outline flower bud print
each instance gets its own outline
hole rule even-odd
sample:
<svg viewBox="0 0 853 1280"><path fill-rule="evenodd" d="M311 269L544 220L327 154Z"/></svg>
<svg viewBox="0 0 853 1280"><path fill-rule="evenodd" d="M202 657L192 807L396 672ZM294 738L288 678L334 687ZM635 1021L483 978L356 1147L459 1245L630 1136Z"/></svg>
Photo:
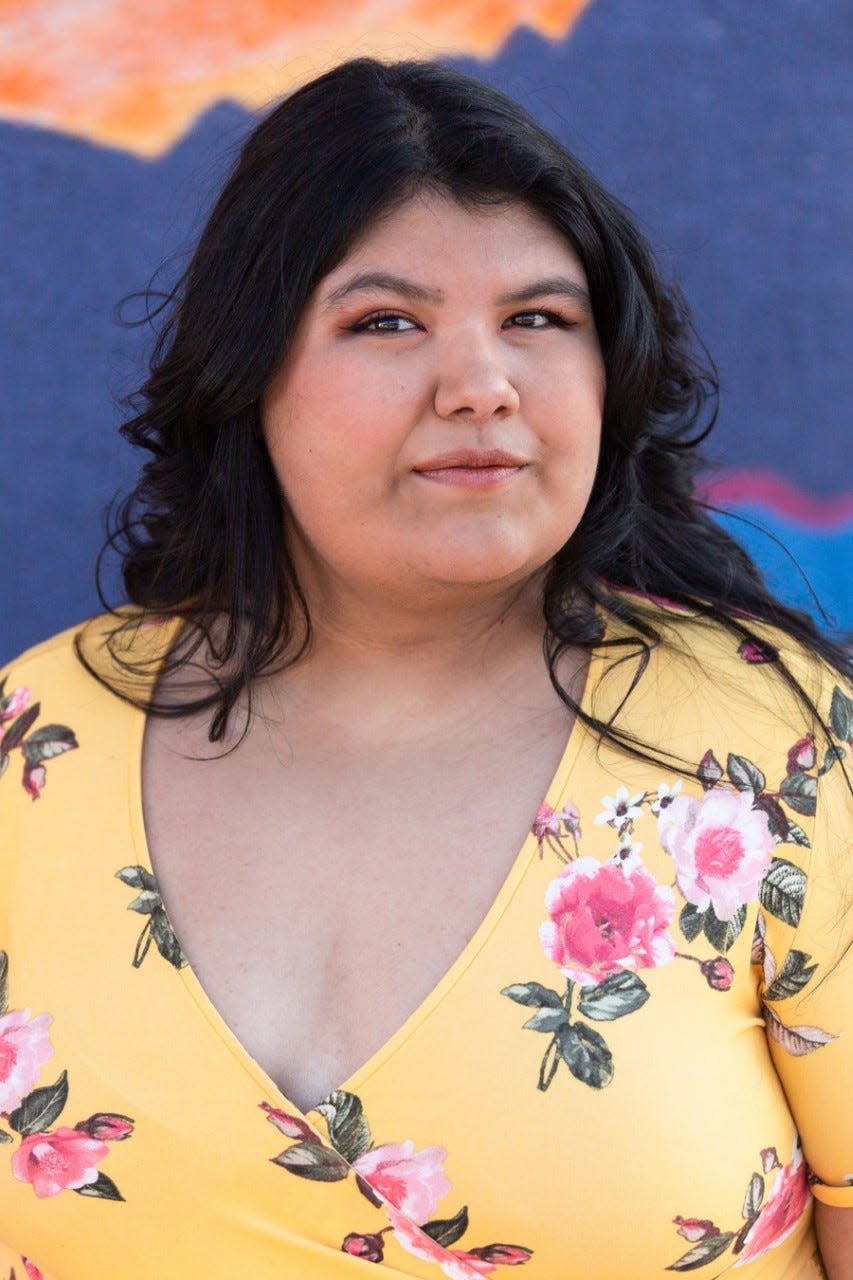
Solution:
<svg viewBox="0 0 853 1280"><path fill-rule="evenodd" d="M341 1246L341 1251L370 1262L378 1263L384 1260L384 1250L382 1236L378 1234L362 1235L350 1232L345 1238Z"/></svg>
<svg viewBox="0 0 853 1280"><path fill-rule="evenodd" d="M672 1221L678 1228L678 1234L692 1243L705 1239L711 1236L720 1234L719 1229L712 1220L702 1220L695 1218L685 1218L678 1214Z"/></svg>
<svg viewBox="0 0 853 1280"><path fill-rule="evenodd" d="M319 1141L318 1137L307 1123L300 1118L292 1115L280 1109L272 1107L269 1103L264 1102L259 1105L266 1112L267 1118L273 1125L288 1137L312 1141Z"/></svg>
<svg viewBox="0 0 853 1280"><path fill-rule="evenodd" d="M789 750L787 754L787 764L786 771L788 776L796 772L811 770L816 762L816 749L814 734L810 734L798 740Z"/></svg>
<svg viewBox="0 0 853 1280"><path fill-rule="evenodd" d="M704 961L700 965L700 969L709 986L716 990L725 991L730 989L734 976L734 969L730 962L722 956L718 956L713 959Z"/></svg>
<svg viewBox="0 0 853 1280"><path fill-rule="evenodd" d="M102 1141L122 1141L129 1137L133 1131L134 1125L133 1121L127 1116L111 1113L96 1113L87 1120L78 1123L75 1127L76 1131L86 1133L89 1137Z"/></svg>
<svg viewBox="0 0 853 1280"><path fill-rule="evenodd" d="M31 696L30 690L22 685L14 689L7 695L0 699L0 725L15 719L28 707Z"/></svg>

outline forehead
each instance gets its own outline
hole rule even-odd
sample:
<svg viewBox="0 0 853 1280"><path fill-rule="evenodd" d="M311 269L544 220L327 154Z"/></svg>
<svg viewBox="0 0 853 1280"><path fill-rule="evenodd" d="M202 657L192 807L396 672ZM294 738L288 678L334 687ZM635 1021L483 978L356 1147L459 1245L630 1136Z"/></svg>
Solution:
<svg viewBox="0 0 853 1280"><path fill-rule="evenodd" d="M404 275L443 292L451 285L487 277L494 281L496 292L557 270L585 284L585 272L573 245L540 213L520 200L471 207L443 194L425 193L413 196L380 216L361 236L338 265L322 280L317 292L321 300L330 298L356 273L375 270Z"/></svg>

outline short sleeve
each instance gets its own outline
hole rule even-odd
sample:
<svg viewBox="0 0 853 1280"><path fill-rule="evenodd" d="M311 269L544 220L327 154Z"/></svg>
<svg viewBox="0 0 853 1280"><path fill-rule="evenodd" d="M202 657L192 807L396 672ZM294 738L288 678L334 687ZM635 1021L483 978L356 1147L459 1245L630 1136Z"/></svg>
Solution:
<svg viewBox="0 0 853 1280"><path fill-rule="evenodd" d="M821 690L817 707L833 731L829 743L818 728L813 738L806 736L789 755L787 776L780 784L780 801L802 818L797 841L780 845L762 889L754 958L763 968L761 988L770 1052L801 1137L815 1197L830 1205L853 1208L853 1107L850 1102L853 1079L853 768L850 745L853 734L853 690L831 674Z"/></svg>

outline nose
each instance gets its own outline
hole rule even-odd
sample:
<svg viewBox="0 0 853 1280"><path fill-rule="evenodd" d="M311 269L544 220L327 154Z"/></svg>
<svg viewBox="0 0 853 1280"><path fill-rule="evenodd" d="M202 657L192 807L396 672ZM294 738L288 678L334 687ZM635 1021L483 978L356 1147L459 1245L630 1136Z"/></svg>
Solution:
<svg viewBox="0 0 853 1280"><path fill-rule="evenodd" d="M439 417L449 420L459 420L479 425L495 417L502 419L517 414L520 404L519 394L511 379L506 361L507 353L484 335L456 333L447 343L441 354L433 405Z"/></svg>

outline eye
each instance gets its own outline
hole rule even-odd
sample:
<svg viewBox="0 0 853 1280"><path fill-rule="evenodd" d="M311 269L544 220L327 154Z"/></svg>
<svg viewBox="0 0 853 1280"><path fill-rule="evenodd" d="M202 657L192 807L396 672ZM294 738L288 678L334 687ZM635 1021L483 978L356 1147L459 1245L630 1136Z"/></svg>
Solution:
<svg viewBox="0 0 853 1280"><path fill-rule="evenodd" d="M544 310L532 310L514 314L505 323L505 327L534 328L545 328L553 326L565 328L571 323L552 311Z"/></svg>
<svg viewBox="0 0 853 1280"><path fill-rule="evenodd" d="M386 333L399 333L412 331L417 328L416 324L406 317L394 312L389 311L372 314L351 327L353 332Z"/></svg>

